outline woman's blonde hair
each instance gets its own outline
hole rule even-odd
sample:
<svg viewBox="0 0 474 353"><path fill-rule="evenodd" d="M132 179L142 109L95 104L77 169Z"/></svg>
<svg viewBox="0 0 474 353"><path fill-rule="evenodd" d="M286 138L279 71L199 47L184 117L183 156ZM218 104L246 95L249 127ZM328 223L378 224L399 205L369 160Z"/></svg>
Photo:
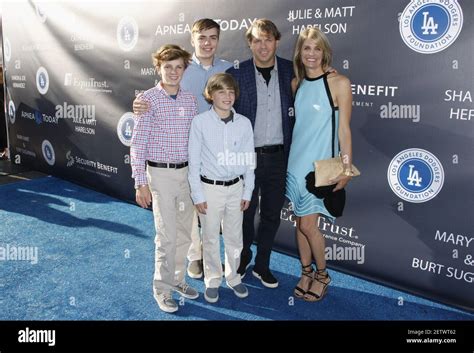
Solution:
<svg viewBox="0 0 474 353"><path fill-rule="evenodd" d="M330 46L329 42L326 36L322 31L317 28L307 28L299 34L296 44L295 50L293 58L293 66L296 79L298 87L305 76L305 68L302 62L302 50L305 39L311 39L315 40L317 45L323 51L323 56L321 65L324 72L331 64L332 60L332 50Z"/></svg>

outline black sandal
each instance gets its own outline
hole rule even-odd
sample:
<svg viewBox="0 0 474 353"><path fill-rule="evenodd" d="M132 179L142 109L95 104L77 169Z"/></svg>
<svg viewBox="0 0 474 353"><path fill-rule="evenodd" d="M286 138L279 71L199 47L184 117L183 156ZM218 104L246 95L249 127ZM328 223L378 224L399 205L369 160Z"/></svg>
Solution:
<svg viewBox="0 0 474 353"><path fill-rule="evenodd" d="M320 294L319 295L309 290L307 291L306 292L304 296L304 300L309 302L313 302L321 300L325 295L327 291L328 286L331 282L331 278L325 268L324 269L318 270L314 272L313 273L313 281L317 281L323 284L323 288ZM326 282L322 281L325 279L329 280Z"/></svg>
<svg viewBox="0 0 474 353"><path fill-rule="evenodd" d="M314 277L314 271L312 265L313 264L310 264L306 266L302 266L302 276L306 276L311 278L312 280ZM303 298L307 291L297 286L294 289L294 296L297 298ZM309 284L307 289L309 289L311 285L312 281ZM310 270L306 270L309 268L310 268Z"/></svg>

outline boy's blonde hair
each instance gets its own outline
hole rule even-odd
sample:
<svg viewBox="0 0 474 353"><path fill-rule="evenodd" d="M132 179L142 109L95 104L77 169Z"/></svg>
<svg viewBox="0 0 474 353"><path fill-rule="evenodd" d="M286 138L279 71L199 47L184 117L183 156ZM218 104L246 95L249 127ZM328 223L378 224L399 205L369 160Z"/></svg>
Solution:
<svg viewBox="0 0 474 353"><path fill-rule="evenodd" d="M216 91L224 89L229 89L234 90L235 94L235 99L239 98L239 87L233 76L227 73L219 73L210 77L206 85L204 92L204 98L209 104L213 104L212 98L212 94Z"/></svg>

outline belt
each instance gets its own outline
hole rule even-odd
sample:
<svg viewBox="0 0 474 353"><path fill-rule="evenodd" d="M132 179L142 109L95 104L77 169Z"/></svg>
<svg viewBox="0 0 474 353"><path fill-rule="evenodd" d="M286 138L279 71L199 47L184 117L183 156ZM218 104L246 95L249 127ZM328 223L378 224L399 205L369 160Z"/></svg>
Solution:
<svg viewBox="0 0 474 353"><path fill-rule="evenodd" d="M208 184L219 185L226 186L230 186L235 184L241 180L242 178L243 180L243 176L242 175L232 180L224 181L214 180L208 179L202 176L201 177L201 181Z"/></svg>
<svg viewBox="0 0 474 353"><path fill-rule="evenodd" d="M188 162L178 163L160 163L151 161L147 161L147 164L150 166L160 168L170 168L179 169L188 166Z"/></svg>
<svg viewBox="0 0 474 353"><path fill-rule="evenodd" d="M283 145L271 145L269 146L257 147L255 148L255 152L264 154L265 153L274 153L285 150Z"/></svg>

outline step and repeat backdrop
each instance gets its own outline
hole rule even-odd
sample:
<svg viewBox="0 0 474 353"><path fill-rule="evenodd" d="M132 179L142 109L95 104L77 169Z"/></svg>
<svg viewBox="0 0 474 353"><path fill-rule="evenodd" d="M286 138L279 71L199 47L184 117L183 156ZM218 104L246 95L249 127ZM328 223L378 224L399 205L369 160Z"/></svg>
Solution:
<svg viewBox="0 0 474 353"><path fill-rule="evenodd" d="M9 142L13 161L129 201L135 201L131 174L129 148L133 127L131 105L136 94L155 85L159 81L151 60L151 53L165 43L176 43L191 51L190 30L195 19L206 17L215 19L222 26L218 56L237 64L251 55L244 37L245 30L258 18L266 17L274 21L283 34L277 55L291 59L298 32L308 27L318 27L327 34L334 51L333 67L351 79L353 98L352 128L354 162L363 173L349 184L345 214L333 224L321 217L319 226L327 241L326 255L330 266L358 276L472 311L474 307L474 243L473 239L474 113L472 99L474 76L474 2L466 0L397 0L384 2L383 7L378 0L258 0L241 0L234 4L224 0L176 1L72 2L25 1L3 2L3 41ZM282 222L276 241L277 250L296 255L295 222L290 205L286 204L281 213ZM393 305L404 305L404 297L393 298Z"/></svg>

